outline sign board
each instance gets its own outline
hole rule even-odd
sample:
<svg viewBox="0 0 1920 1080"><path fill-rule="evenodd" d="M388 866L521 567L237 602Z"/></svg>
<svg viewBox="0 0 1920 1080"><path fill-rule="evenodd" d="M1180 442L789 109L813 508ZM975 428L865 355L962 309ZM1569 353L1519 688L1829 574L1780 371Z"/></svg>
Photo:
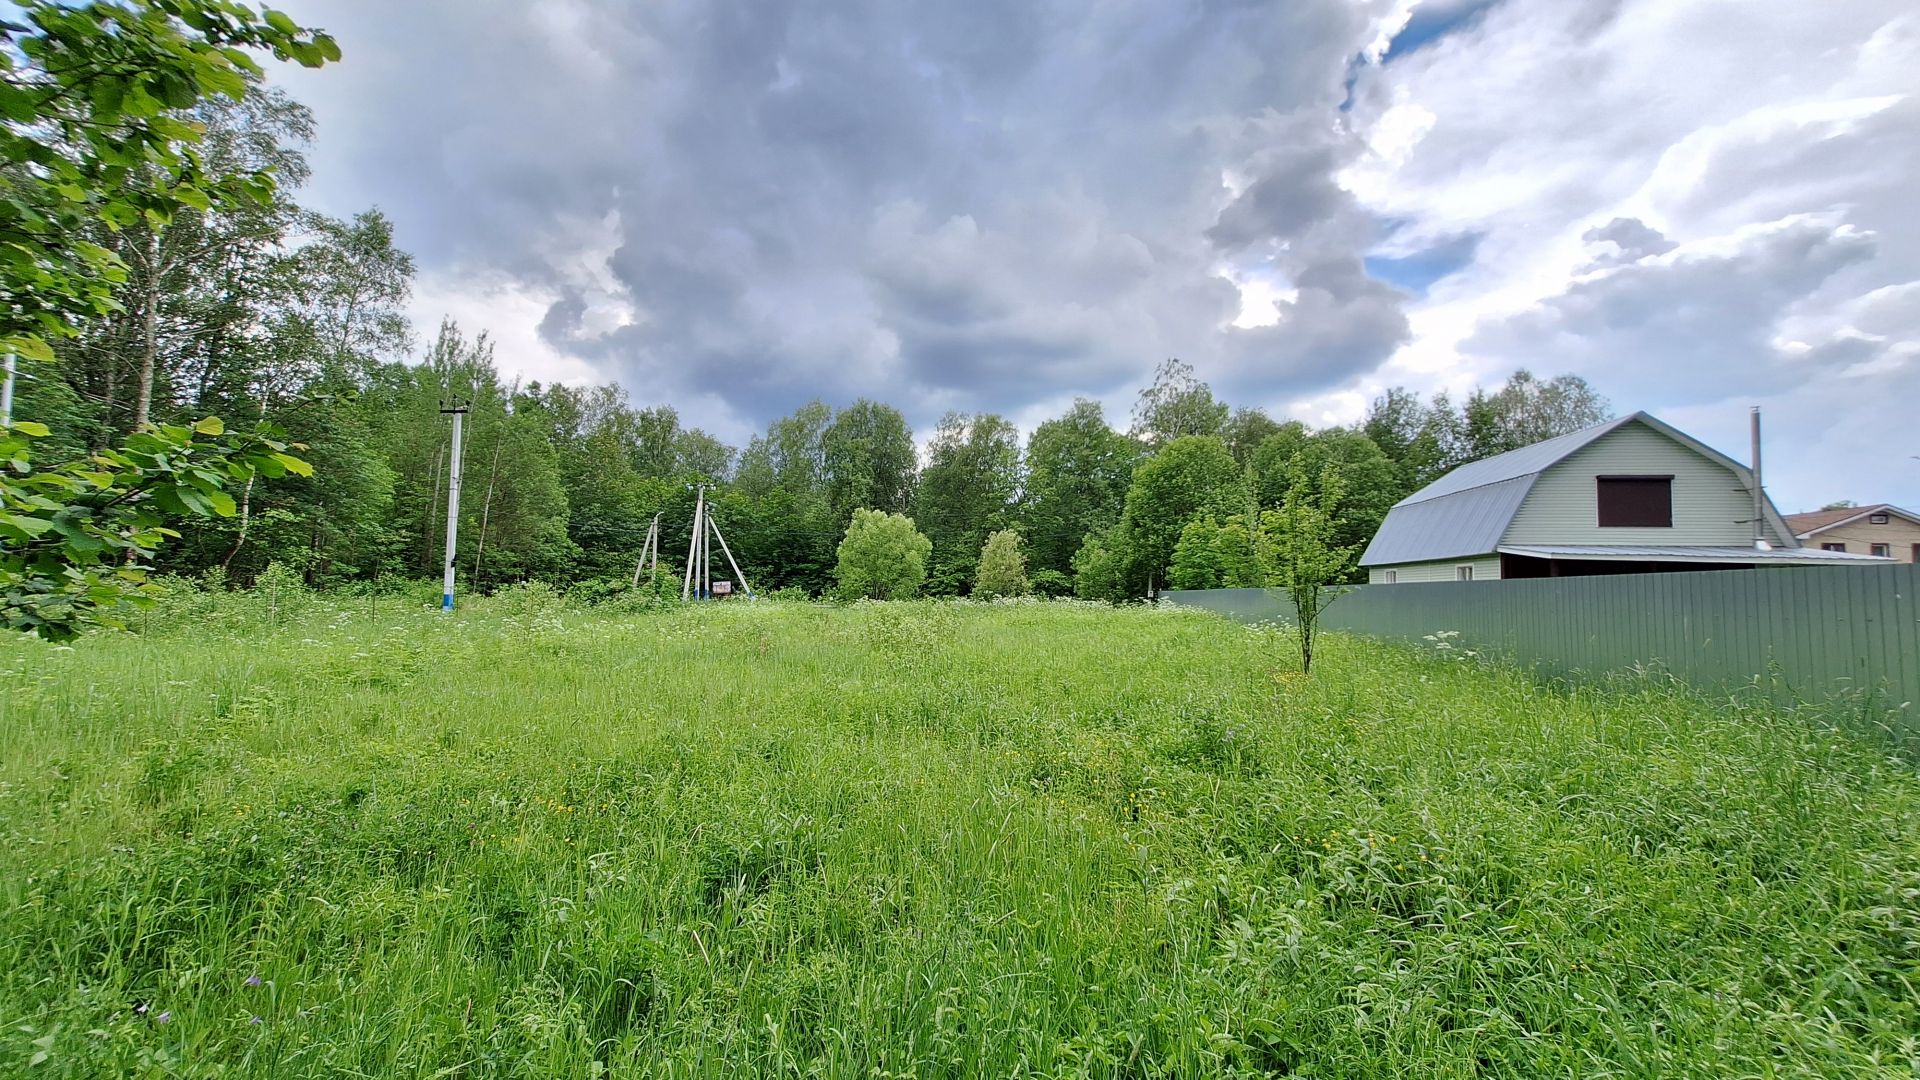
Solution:
<svg viewBox="0 0 1920 1080"><path fill-rule="evenodd" d="M711 590L713 595L718 596L723 596L730 595L732 591L732 582L725 580L717 580L712 582Z"/></svg>

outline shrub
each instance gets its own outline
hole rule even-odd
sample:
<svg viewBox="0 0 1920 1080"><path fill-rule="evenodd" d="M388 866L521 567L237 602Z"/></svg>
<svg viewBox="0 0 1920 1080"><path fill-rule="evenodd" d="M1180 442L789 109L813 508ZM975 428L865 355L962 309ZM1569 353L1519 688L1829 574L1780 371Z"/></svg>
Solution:
<svg viewBox="0 0 1920 1080"><path fill-rule="evenodd" d="M1029 583L1034 592L1045 597L1054 598L1072 595L1074 590L1072 578L1066 574L1052 569L1043 569L1030 574Z"/></svg>
<svg viewBox="0 0 1920 1080"><path fill-rule="evenodd" d="M1023 596L1029 591L1022 537L1012 530L1000 530L991 534L984 544L976 572L973 596L982 599Z"/></svg>
<svg viewBox="0 0 1920 1080"><path fill-rule="evenodd" d="M836 573L842 595L851 598L894 599L914 596L925 581L932 542L916 528L912 519L900 514L857 508L853 513L846 535L839 546Z"/></svg>

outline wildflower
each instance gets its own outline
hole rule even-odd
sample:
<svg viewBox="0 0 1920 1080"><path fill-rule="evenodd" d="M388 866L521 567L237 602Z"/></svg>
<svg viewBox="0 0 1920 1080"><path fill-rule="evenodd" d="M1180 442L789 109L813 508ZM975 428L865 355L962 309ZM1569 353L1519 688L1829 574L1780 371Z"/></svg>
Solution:
<svg viewBox="0 0 1920 1080"><path fill-rule="evenodd" d="M170 1011L163 1011L154 1017L154 1022L158 1024L164 1024L169 1023L171 1019L171 1015Z"/></svg>
<svg viewBox="0 0 1920 1080"><path fill-rule="evenodd" d="M249 1025L259 1025L263 1022L261 1017L257 1015L250 1016Z"/></svg>
<svg viewBox="0 0 1920 1080"><path fill-rule="evenodd" d="M263 981L262 977L257 973L249 976L245 981L245 985L251 987L256 987L262 985Z"/></svg>

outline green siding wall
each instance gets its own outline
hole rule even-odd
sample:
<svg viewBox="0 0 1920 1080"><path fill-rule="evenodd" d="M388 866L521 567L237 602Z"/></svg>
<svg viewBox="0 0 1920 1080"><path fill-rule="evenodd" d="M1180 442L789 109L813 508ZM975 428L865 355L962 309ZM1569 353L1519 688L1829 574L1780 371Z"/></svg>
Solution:
<svg viewBox="0 0 1920 1080"><path fill-rule="evenodd" d="M1542 472L1502 537L1503 544L1625 544L1743 546L1752 543L1752 495L1735 471L1641 424L1635 422L1610 433ZM1669 528L1602 528L1597 525L1596 477L1602 475L1661 475L1672 474L1673 525ZM1781 537L1769 526L1767 535L1778 546L1796 546L1792 539Z"/></svg>
<svg viewBox="0 0 1920 1080"><path fill-rule="evenodd" d="M1920 566L1907 564L1854 567L1811 567L1357 587L1326 608L1325 628L1413 642L1442 629L1460 631L1461 640L1551 674L1571 676L1655 665L1705 689L1759 685L1777 701L1821 699L1849 691L1883 691L1895 742L1920 752ZM1287 618L1291 613L1283 598L1260 589L1164 592L1165 599L1245 619Z"/></svg>

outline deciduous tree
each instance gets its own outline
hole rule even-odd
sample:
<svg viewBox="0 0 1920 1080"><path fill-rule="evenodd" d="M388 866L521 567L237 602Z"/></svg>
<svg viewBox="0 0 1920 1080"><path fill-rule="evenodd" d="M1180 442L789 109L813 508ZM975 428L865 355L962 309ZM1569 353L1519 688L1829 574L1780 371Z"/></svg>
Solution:
<svg viewBox="0 0 1920 1080"><path fill-rule="evenodd" d="M915 519L935 546L929 573L928 590L936 595L957 595L967 591L985 537L1006 524L1018 488L1020 455L1017 433L1011 424L999 415L949 413L943 418L930 441L927 465L919 477L914 498Z"/></svg>
<svg viewBox="0 0 1920 1080"><path fill-rule="evenodd" d="M1310 477L1303 465L1295 465L1288 490L1279 508L1262 513L1258 548L1268 584L1278 589L1293 606L1303 672L1310 672L1321 613L1341 594L1332 586L1344 580L1356 557L1356 549L1337 544L1337 514L1344 487L1337 468L1329 466L1317 477Z"/></svg>
<svg viewBox="0 0 1920 1080"><path fill-rule="evenodd" d="M1138 452L1138 444L1109 427L1097 402L1079 398L1066 415L1040 424L1029 438L1026 451L1024 489L1017 512L1029 540L1032 567L1064 573L1071 570L1074 555L1090 533L1109 527L1120 519Z"/></svg>
<svg viewBox="0 0 1920 1080"><path fill-rule="evenodd" d="M1122 520L1131 545L1129 582L1150 592L1166 580L1166 570L1181 532L1188 521L1202 512L1231 513L1245 505L1245 493L1241 473L1222 439L1217 436L1185 436L1173 440L1135 469Z"/></svg>
<svg viewBox="0 0 1920 1080"><path fill-rule="evenodd" d="M1230 406L1215 399L1208 384L1198 379L1192 366L1171 357L1157 368L1152 384L1140 394L1134 411L1132 435L1150 447L1160 447L1182 436L1224 436Z"/></svg>
<svg viewBox="0 0 1920 1080"><path fill-rule="evenodd" d="M853 509L861 507L899 512L908 509L917 463L912 433L903 415L893 407L863 398L836 413L822 435L823 462L829 506L836 520L846 519Z"/></svg>

